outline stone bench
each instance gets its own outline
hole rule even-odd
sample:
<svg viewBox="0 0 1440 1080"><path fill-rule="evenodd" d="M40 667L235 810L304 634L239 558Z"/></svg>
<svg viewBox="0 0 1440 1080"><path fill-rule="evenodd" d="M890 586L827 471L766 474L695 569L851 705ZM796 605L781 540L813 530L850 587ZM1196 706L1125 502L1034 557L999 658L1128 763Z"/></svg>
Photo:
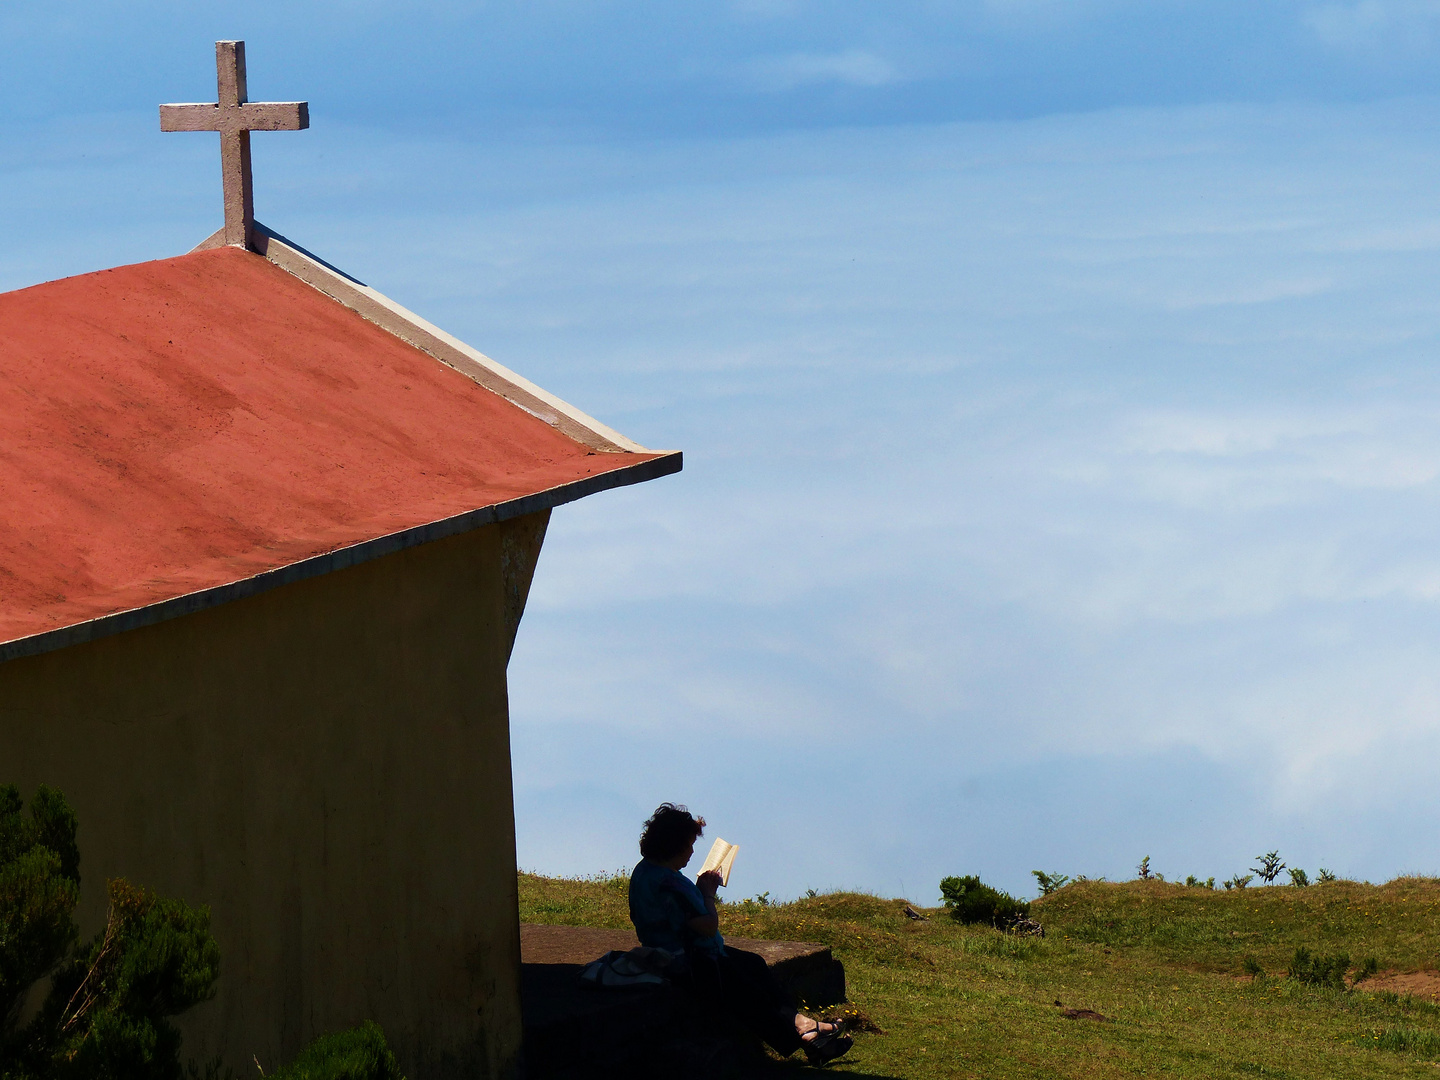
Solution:
<svg viewBox="0 0 1440 1080"><path fill-rule="evenodd" d="M686 996L667 987L602 990L586 987L578 977L584 965L612 950L627 950L639 944L632 930L521 924L522 998L527 1069L531 1079L613 1075L636 1076L703 1072L690 1057L699 1052L708 1061L731 1060L755 1048L735 1045L733 1033L717 1037L715 1024L703 1024L700 1032L694 1029L695 1018ZM845 1001L844 968L825 945L727 937L728 944L763 956L781 984L801 1002L816 1007Z"/></svg>

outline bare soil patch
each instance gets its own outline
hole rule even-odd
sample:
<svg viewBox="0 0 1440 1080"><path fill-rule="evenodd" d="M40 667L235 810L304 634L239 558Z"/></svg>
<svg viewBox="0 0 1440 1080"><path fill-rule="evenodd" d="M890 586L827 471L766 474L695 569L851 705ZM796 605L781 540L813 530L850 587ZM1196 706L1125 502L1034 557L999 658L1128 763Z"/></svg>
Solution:
<svg viewBox="0 0 1440 1080"><path fill-rule="evenodd" d="M1387 991L1402 995L1406 995L1433 1001L1440 1001L1440 971L1430 970L1411 972L1403 972L1389 970L1380 972L1357 985L1355 989L1367 992L1380 992Z"/></svg>

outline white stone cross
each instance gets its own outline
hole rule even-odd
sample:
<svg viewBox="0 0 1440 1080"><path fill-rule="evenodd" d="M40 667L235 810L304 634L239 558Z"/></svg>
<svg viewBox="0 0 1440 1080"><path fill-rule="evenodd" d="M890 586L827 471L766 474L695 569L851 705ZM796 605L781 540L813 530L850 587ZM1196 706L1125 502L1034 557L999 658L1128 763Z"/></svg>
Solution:
<svg viewBox="0 0 1440 1080"><path fill-rule="evenodd" d="M308 102L248 102L244 41L220 41L216 43L218 103L164 104L159 106L162 131L218 131L221 136L221 157L224 205L224 244L252 248L254 218L250 142L250 131L298 130L309 128Z"/></svg>

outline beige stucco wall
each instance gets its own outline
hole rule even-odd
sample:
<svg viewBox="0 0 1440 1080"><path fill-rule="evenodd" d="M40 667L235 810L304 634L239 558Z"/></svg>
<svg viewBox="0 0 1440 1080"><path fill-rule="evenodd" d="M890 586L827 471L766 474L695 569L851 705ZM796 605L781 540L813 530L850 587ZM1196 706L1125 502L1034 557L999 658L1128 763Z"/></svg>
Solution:
<svg viewBox="0 0 1440 1080"><path fill-rule="evenodd" d="M316 1035L373 1018L383 1026L410 1079L513 1076L520 1050L514 830L505 670L515 618L517 565L527 587L545 522L539 514L418 547L206 611L43 655L0 664L0 779L17 781L27 797L41 781L62 789L79 814L82 876L81 926L87 937L104 924L104 880L115 875L210 908L223 959L218 997L185 1017L186 1056L222 1055L237 1072L282 1065Z"/></svg>

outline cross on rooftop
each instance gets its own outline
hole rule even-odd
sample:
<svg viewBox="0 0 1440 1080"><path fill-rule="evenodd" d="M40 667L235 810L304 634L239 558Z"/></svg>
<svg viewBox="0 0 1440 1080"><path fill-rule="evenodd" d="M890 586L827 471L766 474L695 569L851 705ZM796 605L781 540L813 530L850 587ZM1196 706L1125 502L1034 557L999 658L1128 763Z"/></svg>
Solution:
<svg viewBox="0 0 1440 1080"><path fill-rule="evenodd" d="M248 102L244 41L217 41L216 48L218 99L217 103L163 104L159 106L162 131L218 131L221 136L221 157L225 221L224 244L252 248L254 219L250 141L250 131L297 130L309 128L308 102Z"/></svg>

